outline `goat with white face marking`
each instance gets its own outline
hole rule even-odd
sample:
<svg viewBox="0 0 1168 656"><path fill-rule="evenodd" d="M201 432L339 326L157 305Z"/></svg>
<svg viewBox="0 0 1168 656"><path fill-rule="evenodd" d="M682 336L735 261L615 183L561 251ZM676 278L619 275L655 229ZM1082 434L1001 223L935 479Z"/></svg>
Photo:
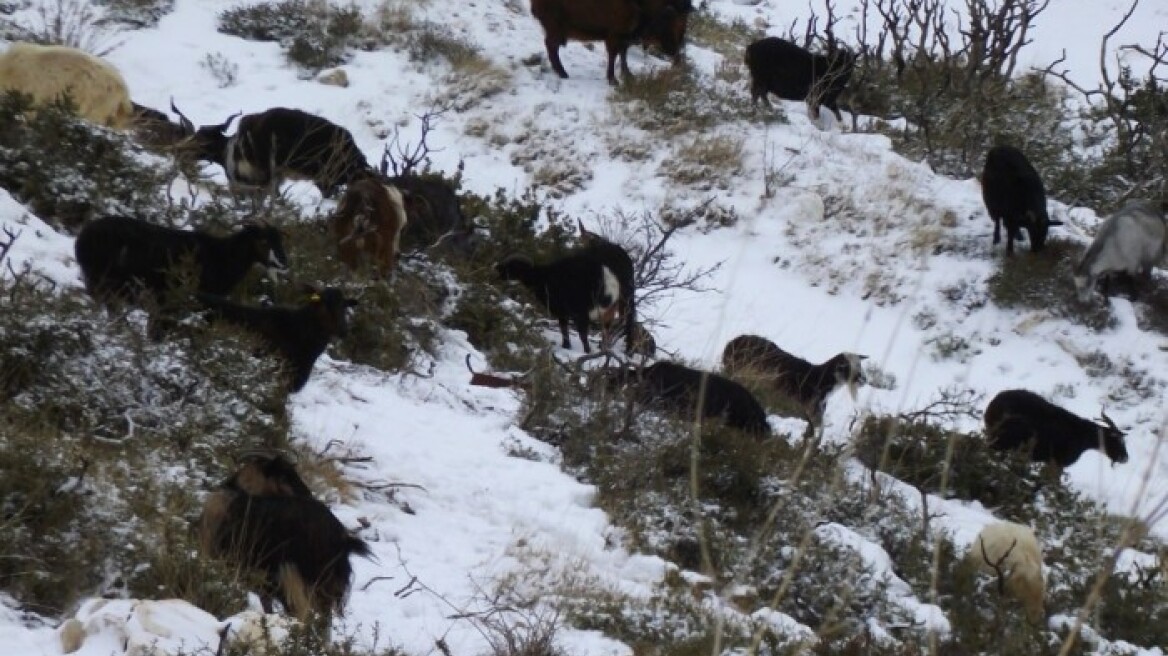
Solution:
<svg viewBox="0 0 1168 656"><path fill-rule="evenodd" d="M284 179L305 179L313 182L325 197L333 197L340 186L374 175L374 171L348 130L326 119L300 110L280 107L240 117L236 133L229 137L225 132L238 114L231 116L224 123L197 128L172 102L171 108L179 117L184 132L190 140L196 157L223 166L229 182L237 186L268 188L274 196Z"/></svg>
<svg viewBox="0 0 1168 656"><path fill-rule="evenodd" d="M1110 216L1100 227L1095 239L1079 261L1074 270L1074 282L1080 300L1085 301L1089 299L1098 281L1107 282L1107 277L1113 274L1125 273L1132 276L1141 275L1146 279L1150 277L1152 268L1163 264L1168 253L1168 229L1163 212L1153 203L1145 201L1132 201Z"/></svg>
<svg viewBox="0 0 1168 656"><path fill-rule="evenodd" d="M633 353L644 330L637 329L634 294L635 286L635 268L631 257L623 247L584 228L582 222L578 221L581 242L585 251L593 253L616 278L619 290L619 296L609 312L602 316L600 312L595 312L592 318L602 323L606 328L613 324L618 314L622 321L621 331L626 337L626 352Z"/></svg>
<svg viewBox="0 0 1168 656"><path fill-rule="evenodd" d="M841 385L846 387L855 400L858 385L866 383L861 363L867 356L850 353L840 353L823 363L815 365L784 351L771 341L756 335L741 335L728 342L723 353L723 368L729 373L757 374L781 394L795 403L811 427L822 425L828 396Z"/></svg>
<svg viewBox="0 0 1168 656"><path fill-rule="evenodd" d="M519 281L532 292L538 301L560 322L563 348L570 348L569 327L570 322L577 328L585 354L591 352L588 338L590 317L596 311L599 316L610 311L620 296L620 286L617 278L595 253L583 249L546 264L536 264L527 256L513 255L496 264L496 271L502 279Z"/></svg>
<svg viewBox="0 0 1168 656"><path fill-rule="evenodd" d="M382 279L388 278L396 266L401 254L401 237L407 221L402 193L395 187L367 177L348 186L330 222L341 261L352 271L358 270L366 259L372 264Z"/></svg>

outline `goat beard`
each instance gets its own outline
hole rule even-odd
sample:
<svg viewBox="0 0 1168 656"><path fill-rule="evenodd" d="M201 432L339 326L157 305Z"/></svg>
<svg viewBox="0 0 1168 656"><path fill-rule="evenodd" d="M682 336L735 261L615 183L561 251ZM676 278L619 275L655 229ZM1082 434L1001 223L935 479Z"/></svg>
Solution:
<svg viewBox="0 0 1168 656"><path fill-rule="evenodd" d="M854 402L858 402L858 384L854 381L849 381L846 385L849 394Z"/></svg>

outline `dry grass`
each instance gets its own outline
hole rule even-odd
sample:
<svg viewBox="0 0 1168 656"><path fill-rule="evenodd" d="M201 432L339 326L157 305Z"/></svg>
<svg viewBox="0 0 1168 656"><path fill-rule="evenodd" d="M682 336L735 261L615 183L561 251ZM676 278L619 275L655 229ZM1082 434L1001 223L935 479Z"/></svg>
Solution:
<svg viewBox="0 0 1168 656"><path fill-rule="evenodd" d="M674 156L665 158L661 166L663 174L676 183L698 191L727 190L742 171L744 146L740 138L723 135L696 135L676 149Z"/></svg>

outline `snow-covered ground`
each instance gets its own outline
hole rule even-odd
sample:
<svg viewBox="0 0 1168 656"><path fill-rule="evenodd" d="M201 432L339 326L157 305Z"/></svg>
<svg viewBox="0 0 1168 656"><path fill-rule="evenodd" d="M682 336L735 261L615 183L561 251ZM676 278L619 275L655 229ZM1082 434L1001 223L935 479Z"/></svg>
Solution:
<svg viewBox="0 0 1168 656"><path fill-rule="evenodd" d="M847 424L855 410L914 408L954 383L991 395L1009 386L1033 389L1088 417L1102 406L1128 433L1129 464L1113 467L1094 450L1068 470L1071 484L1121 514L1142 514L1161 507L1155 533L1168 539L1168 456L1163 445L1168 339L1139 329L1128 301L1110 300L1119 326L1099 333L1037 310L1021 311L949 301L941 291L958 285L981 291L1003 257L992 246L977 181L947 179L895 154L885 137L819 130L796 103L786 103L789 125L734 124L715 132L743 143L743 173L713 201L742 217L735 227L684 231L675 250L694 267L723 263L704 294L679 293L647 311L659 324L658 345L714 368L727 339L745 332L759 333L814 362L846 350L863 353L898 382L894 390L864 389L857 406L841 394L830 401L826 436L839 443L848 440ZM344 627L371 643L376 633L411 654L430 654L441 637L456 655L483 652L485 639L468 620L450 618L477 609L494 580L519 572L550 591L562 577L587 576L631 596L648 595L671 566L660 559L627 552L604 514L591 505L595 491L558 470L554 450L516 428L517 392L468 387L463 358L480 357L459 332L446 333L430 380L321 359L308 386L290 399L295 434L319 448L335 438L373 459L368 466L346 472L357 480L403 482L392 497L367 496L334 509L348 527L366 521L376 560L359 560ZM590 224L618 210L631 214L698 203L712 194L678 188L659 168L675 146L662 142L659 153L633 162L611 155L612 140L644 138L615 120L600 49L570 44L561 55L572 79L560 81L547 67L541 30L523 2L432 0L410 5L416 18L442 24L474 45L509 78L502 93L471 97L464 110L444 113L430 139L435 167L448 171L465 162L464 185L474 192L522 191L534 180L524 162L535 152L581 175L580 188L553 203ZM445 64L416 64L394 49L357 53L345 67L352 84L342 89L299 78L276 44L246 41L215 32L216 12L239 4L234 0L179 0L157 28L124 33L110 59L122 70L138 103L164 108L172 98L195 123L217 123L233 113L285 105L315 112L349 128L372 161L379 159L388 127L417 132L415 115L456 92ZM1045 64L1066 46L1073 75L1095 79L1098 36L1116 21L1127 3L1110 0L1055 0L1034 30L1033 63ZM119 653L117 636L149 634L150 626L195 640L216 636L212 618L169 607L140 621L132 608L92 613L82 619L104 638L85 642L84 656ZM0 223L25 229L11 256L70 286L79 284L69 238L58 235L1 192ZM0 603L0 641L11 656L61 654L53 628L27 628ZM1144 400L1125 392L1121 375L1087 376L1073 354L1097 349L1149 377L1156 394ZM807 12L805 4L766 0L756 5L714 0L712 11L783 27ZM984 509L936 499L930 505L957 540L968 543L992 516ZM1146 1L1121 42L1148 42L1168 20L1168 6ZM588 632L570 631L562 639L572 654L629 654L629 647ZM828 538L855 547L878 569L892 575L882 550L840 525L823 528ZM762 199L764 160L776 153L791 181L772 198ZM238 67L235 85L223 87L202 62L216 52ZM934 357L933 342L957 334L970 344L958 357ZM707 75L720 64L720 55L691 46L688 59ZM315 188L298 182L292 195L311 208L320 202ZM666 65L635 50L629 54L634 72ZM1072 211L1076 224L1091 226L1098 218L1088 209ZM896 292L896 303L867 294L884 283ZM904 601L925 617L937 610L912 598ZM510 456L517 448L545 455L539 461ZM417 591L401 594L415 576ZM381 2L358 2L371 12ZM539 53L541 65L522 63Z"/></svg>

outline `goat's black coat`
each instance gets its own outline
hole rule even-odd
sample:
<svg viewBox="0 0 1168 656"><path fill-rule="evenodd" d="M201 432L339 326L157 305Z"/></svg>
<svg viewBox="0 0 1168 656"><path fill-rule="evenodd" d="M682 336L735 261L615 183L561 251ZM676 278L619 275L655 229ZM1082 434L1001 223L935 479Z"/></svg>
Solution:
<svg viewBox="0 0 1168 656"><path fill-rule="evenodd" d="M278 107L240 118L236 134L228 138L226 131L232 119L218 125L203 126L195 130L193 124L179 113L184 128L193 141L197 158L222 165L231 183L255 187L277 187L285 177L312 180L325 197L333 197L340 186L375 173L349 131L325 118L296 109Z"/></svg>
<svg viewBox="0 0 1168 656"><path fill-rule="evenodd" d="M632 353L635 348L635 339L638 335L635 307L635 273L633 261L627 251L619 245L590 233L590 238L586 240L583 252L591 254L613 273L618 282L620 297L618 301L621 315L624 320L622 331L626 339L626 351Z"/></svg>
<svg viewBox="0 0 1168 656"><path fill-rule="evenodd" d="M1102 426L1068 411L1027 390L1014 389L1000 392L987 405L984 416L987 439L991 448L1001 451L1017 451L1028 452L1033 462L1052 462L1060 467L1067 467L1074 463L1089 449L1101 449L1113 462L1122 463L1127 461L1128 456L1124 442L1124 434L1112 425Z"/></svg>
<svg viewBox="0 0 1168 656"><path fill-rule="evenodd" d="M464 216L459 198L452 187L443 180L411 174L387 177L385 181L403 192L408 221L401 235L401 246L403 250L415 250L429 247L440 243L448 245L455 251L468 256L473 245L472 240L474 225Z"/></svg>
<svg viewBox="0 0 1168 656"><path fill-rule="evenodd" d="M788 100L806 100L814 117L818 120L820 104L831 109L838 122L843 120L837 104L839 97L846 87L853 71L855 59L852 53L844 49L837 49L826 55L814 54L795 44L777 37L767 37L753 42L746 48L745 61L750 73L752 102L757 102L760 98L768 105L767 93L772 93L780 98Z"/></svg>
<svg viewBox="0 0 1168 656"><path fill-rule="evenodd" d="M609 308L617 299L611 297L605 287L604 267L599 256L586 250L578 250L552 262L537 265L524 256L511 256L496 264L496 271L503 280L517 280L529 289L540 303L560 322L563 348L570 348L569 321L575 326L580 337L585 353L591 352L588 340L590 313L594 308Z"/></svg>
<svg viewBox="0 0 1168 656"><path fill-rule="evenodd" d="M691 368L672 362L660 361L642 370L639 375L641 396L648 402L657 402L683 416L692 416L698 408L699 393L705 378L701 407L701 418L722 417L727 425L748 432L765 435L770 433L766 412L752 394L743 385L717 374Z"/></svg>
<svg viewBox="0 0 1168 656"><path fill-rule="evenodd" d="M818 365L814 365L801 358L784 351L771 341L757 335L741 335L728 342L723 353L723 367L728 373L746 369L756 371L764 375L776 390L799 405L807 421L814 426L822 424L828 396L838 387L849 383L862 384L866 381L858 360L863 357L853 354L841 353Z"/></svg>
<svg viewBox="0 0 1168 656"><path fill-rule="evenodd" d="M992 147L987 154L981 180L983 201L994 224L993 243L999 244L1001 224L1005 224L1007 232L1007 253L1012 255L1014 241L1021 238L1022 229L1027 230L1032 252L1039 252L1044 247L1049 227L1062 223L1049 220L1044 185L1039 174L1020 150L1007 144Z"/></svg>
<svg viewBox="0 0 1168 656"><path fill-rule="evenodd" d="M75 254L87 289L92 296L104 302L118 300L136 302L143 291L153 295L154 303L163 304L176 281L173 267L187 260L194 264L197 274L197 291L221 296L229 293L255 264L286 269L287 259L279 231L271 226L250 225L230 236L218 237L203 233L166 228L133 218L107 217L89 222L81 230L75 242Z"/></svg>
<svg viewBox="0 0 1168 656"><path fill-rule="evenodd" d="M348 330L347 308L356 304L355 300L346 299L340 290L329 288L312 297L306 304L298 307L258 307L241 305L220 297L201 294L197 297L209 308L211 319L222 319L237 325L257 335L288 361L292 375L290 390L296 392L303 388L309 378L315 362L333 337L344 337Z"/></svg>
<svg viewBox="0 0 1168 656"><path fill-rule="evenodd" d="M349 555L370 556L369 546L359 538L350 535L325 504L316 499L297 496L253 496L241 493L235 495L228 508L227 516L217 534L216 551L221 554L234 556L246 567L264 571L267 594L280 600L286 609L290 606L281 584L283 566L293 564L304 582L330 611L340 613L352 576Z"/></svg>

